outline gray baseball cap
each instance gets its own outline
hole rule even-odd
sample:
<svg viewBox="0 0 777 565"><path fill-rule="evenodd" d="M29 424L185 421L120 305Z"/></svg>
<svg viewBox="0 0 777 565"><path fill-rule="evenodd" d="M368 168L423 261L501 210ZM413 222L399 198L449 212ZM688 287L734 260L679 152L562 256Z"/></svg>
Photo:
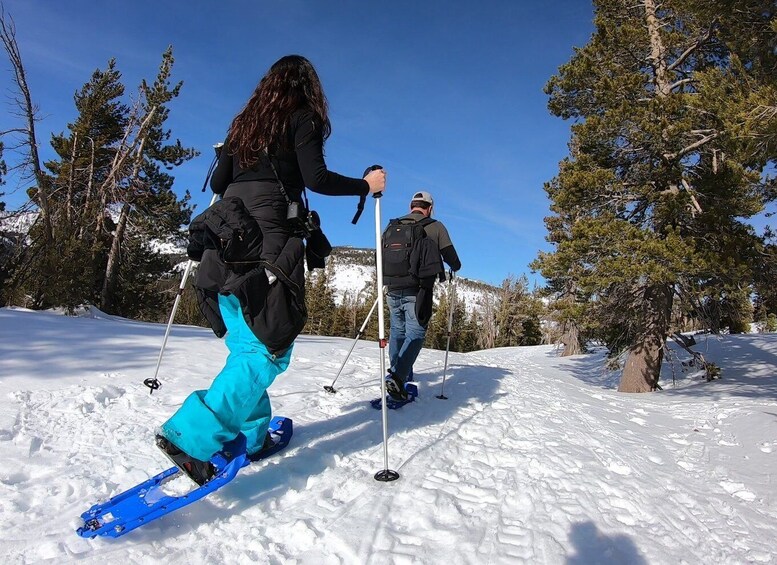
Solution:
<svg viewBox="0 0 777 565"><path fill-rule="evenodd" d="M429 205L433 205L434 203L432 196L429 192L425 191L418 191L412 196L411 202L415 201L419 201L428 203Z"/></svg>

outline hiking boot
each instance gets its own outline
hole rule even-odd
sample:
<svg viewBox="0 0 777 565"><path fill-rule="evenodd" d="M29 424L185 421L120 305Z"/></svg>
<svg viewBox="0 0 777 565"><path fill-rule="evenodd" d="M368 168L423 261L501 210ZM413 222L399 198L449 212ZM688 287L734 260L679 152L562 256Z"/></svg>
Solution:
<svg viewBox="0 0 777 565"><path fill-rule="evenodd" d="M257 451L247 456L250 461L254 462L264 458L266 451L272 448L276 445L269 431L266 434L262 447Z"/></svg>
<svg viewBox="0 0 777 565"><path fill-rule="evenodd" d="M210 461L202 461L194 458L185 453L162 435L156 435L155 441L157 446L179 469L196 483L201 486L207 482L215 476L216 472L215 468Z"/></svg>
<svg viewBox="0 0 777 565"><path fill-rule="evenodd" d="M385 384L387 393L393 400L404 401L408 399L408 395L404 387L404 382L398 377L392 373L389 372L385 379Z"/></svg>

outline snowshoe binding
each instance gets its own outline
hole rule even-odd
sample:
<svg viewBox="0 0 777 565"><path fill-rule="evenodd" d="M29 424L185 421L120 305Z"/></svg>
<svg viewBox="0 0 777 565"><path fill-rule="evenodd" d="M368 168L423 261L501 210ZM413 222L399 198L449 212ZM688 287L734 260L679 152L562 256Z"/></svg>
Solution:
<svg viewBox="0 0 777 565"><path fill-rule="evenodd" d="M216 475L216 470L213 464L209 461L201 461L190 456L181 450L166 438L161 435L156 435L155 441L157 446L178 468L198 485L202 486Z"/></svg>
<svg viewBox="0 0 777 565"><path fill-rule="evenodd" d="M405 383L398 377L392 373L389 373L384 380L386 380L385 384L388 395L393 399L400 402L404 402L408 400L408 393L405 388Z"/></svg>

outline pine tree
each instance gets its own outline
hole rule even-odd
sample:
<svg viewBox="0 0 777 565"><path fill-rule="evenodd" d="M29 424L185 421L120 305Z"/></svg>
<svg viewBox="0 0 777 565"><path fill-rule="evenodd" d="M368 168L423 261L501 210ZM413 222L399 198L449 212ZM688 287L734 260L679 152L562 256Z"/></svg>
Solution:
<svg viewBox="0 0 777 565"><path fill-rule="evenodd" d="M153 238L160 239L177 235L180 226L189 223L191 211L187 204L190 198L188 191L180 201L172 190L173 177L164 172L196 156L197 150L183 147L179 139L169 144L171 133L165 125L169 115L169 103L180 94L182 81L171 87L170 82L174 60L171 46L163 54L158 74L154 82L149 85L144 79L140 86L140 101L131 111L122 141L109 174L103 185L105 194L110 195L109 207L117 207L120 213L113 234L100 296L100 308L122 314L117 308L118 303L129 304L117 296L121 286L135 289L156 272L154 266L161 263L143 258L140 254L155 255L148 242ZM140 249L135 264L122 259L121 249L128 239L134 239L133 244ZM118 284L120 277L126 282L122 285ZM131 286L125 281L134 281Z"/></svg>
<svg viewBox="0 0 777 565"><path fill-rule="evenodd" d="M30 272L45 273L44 278L34 277L27 281L27 286L38 287L46 301L39 306L56 305L72 309L82 303L97 303L111 234L98 226L105 227L107 211L97 192L109 171L116 152L115 145L120 141L126 121L127 107L119 100L124 93L120 75L112 59L105 70L96 70L89 81L73 97L78 114L76 120L68 125L69 134L52 135L51 145L60 158L46 163L55 190L50 201L54 241L38 250L34 244L29 251L37 257Z"/></svg>
<svg viewBox="0 0 777 565"><path fill-rule="evenodd" d="M101 220L105 213L100 211L98 189L105 180L116 154L116 146L121 140L127 121L128 107L120 101L125 91L115 60L111 58L106 69L94 71L90 80L74 96L75 107L78 112L76 121L68 125L69 134L52 135L51 145L60 158L46 163L47 168L56 180L58 212L68 223L79 225L79 237L91 237L99 215Z"/></svg>
<svg viewBox="0 0 777 565"><path fill-rule="evenodd" d="M522 334L518 345L525 346L531 346L543 343L543 331L541 319L545 317L546 309L540 297L540 291L536 290L525 295L523 309L524 314L522 322Z"/></svg>
<svg viewBox="0 0 777 565"><path fill-rule="evenodd" d="M51 239L46 239L38 223L31 229L31 243L23 248L12 268L13 274L10 292L33 297L32 308L64 306L71 310L77 305L96 301L108 234L93 230L99 216L101 222L106 210L99 210L89 192L99 181L113 156L109 144L117 141L116 129L120 131L123 107L114 100L123 93L123 87L119 82L120 76L111 60L107 71L95 71L91 80L73 97L79 114L75 122L68 125L71 134L53 135L51 142L60 159L46 162L46 176L53 191L48 199L48 217L51 227Z"/></svg>
<svg viewBox="0 0 777 565"><path fill-rule="evenodd" d="M746 287L750 268L748 250L758 246L758 239L742 220L760 212L771 196L761 188L762 159L745 158L743 145L728 125L739 111L726 101L725 93L747 88L748 71L733 58L713 14L689 9L684 0L647 0L630 4L617 0L596 0L595 32L589 43L575 54L548 83L549 109L557 116L578 120L572 127L571 155L561 163L558 176L546 186L555 216L546 222L556 251L539 257L537 266L561 287L565 282L592 304L585 309L613 350L627 349L629 353L618 390L640 393L656 389L676 296L686 304L698 303L703 296L718 296L737 279ZM559 277L562 265L571 275L566 282Z"/></svg>
<svg viewBox="0 0 777 565"><path fill-rule="evenodd" d="M157 285L170 269L169 263L150 247L150 241L179 236L180 226L189 222L188 192L181 200L172 191L173 177L165 171L196 155L196 151L182 147L180 141L169 143L170 133L164 126L169 114L168 104L179 94L181 82L171 88L169 81L173 63L172 49L163 54L160 70L153 84L141 83L138 100L130 107L122 101L125 90L114 60L110 60L106 69L95 71L89 81L73 96L78 115L65 132L51 136L51 144L58 157L44 164L47 171L35 175L39 185L30 191L32 200L40 207L46 221L37 223L30 232L31 243L25 247L14 262L8 292L31 297L31 308L64 306L71 309L86 302L99 304L105 311L126 316L149 316L162 305Z"/></svg>

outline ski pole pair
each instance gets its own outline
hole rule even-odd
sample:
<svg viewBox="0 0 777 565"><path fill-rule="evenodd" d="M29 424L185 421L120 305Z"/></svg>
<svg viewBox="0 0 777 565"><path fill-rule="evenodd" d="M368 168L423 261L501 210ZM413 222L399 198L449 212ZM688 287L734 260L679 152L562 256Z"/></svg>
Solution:
<svg viewBox="0 0 777 565"><path fill-rule="evenodd" d="M435 397L439 399L448 399L444 394L444 387L447 374L448 359L452 330L453 314L456 299L455 292L455 286L453 283L454 274L449 270L448 282L449 309L445 357L443 377L440 394ZM340 376L358 341L363 335L366 327L378 303L377 297L374 303L357 333L348 352L331 384L323 387L325 391L333 394L337 392L334 386Z"/></svg>

